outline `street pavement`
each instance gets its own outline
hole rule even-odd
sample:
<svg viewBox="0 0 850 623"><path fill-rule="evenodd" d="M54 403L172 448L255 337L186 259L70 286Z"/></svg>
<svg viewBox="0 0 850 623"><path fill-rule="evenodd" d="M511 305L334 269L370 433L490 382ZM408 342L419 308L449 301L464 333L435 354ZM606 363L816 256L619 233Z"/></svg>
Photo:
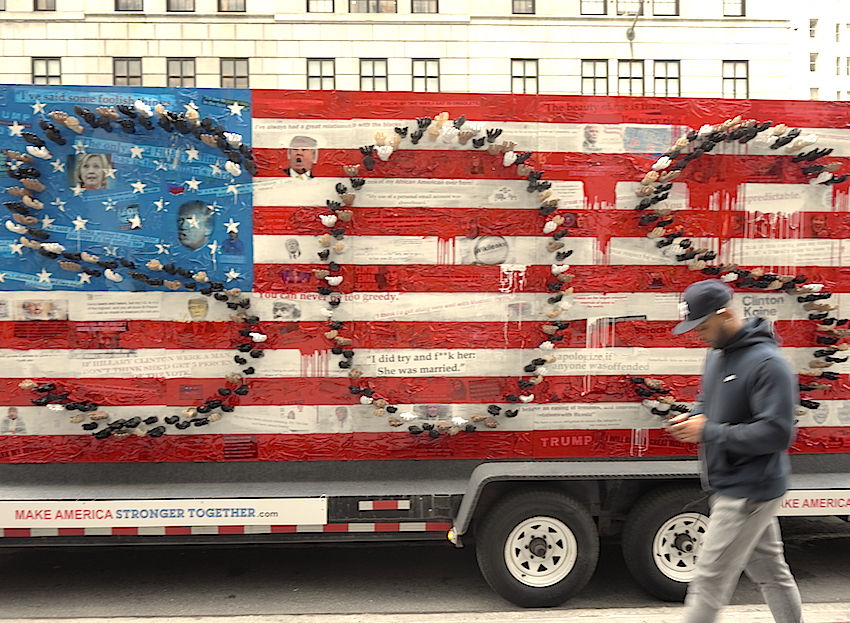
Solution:
<svg viewBox="0 0 850 623"><path fill-rule="evenodd" d="M528 610L519 612L445 613L421 615L409 614L291 615L230 616L198 617L121 617L99 618L16 618L12 619L0 618L0 623L347 623L599 623L606 621L613 623L679 623L684 608L680 605L650 608L623 608L544 610ZM806 623L850 623L850 602L804 604L804 619ZM724 610L718 623L774 623L765 605L753 606L730 606Z"/></svg>
<svg viewBox="0 0 850 623"><path fill-rule="evenodd" d="M0 549L0 623L551 623L680 623L683 610L680 604L664 604L641 590L625 568L619 543L607 539L602 544L599 567L587 587L559 608L522 610L495 594L480 576L472 547L457 550L447 543L340 546L199 546L18 548ZM850 524L834 518L788 518L782 523L788 561L801 589L806 623L850 623ZM743 576L721 623L772 623L757 586Z"/></svg>

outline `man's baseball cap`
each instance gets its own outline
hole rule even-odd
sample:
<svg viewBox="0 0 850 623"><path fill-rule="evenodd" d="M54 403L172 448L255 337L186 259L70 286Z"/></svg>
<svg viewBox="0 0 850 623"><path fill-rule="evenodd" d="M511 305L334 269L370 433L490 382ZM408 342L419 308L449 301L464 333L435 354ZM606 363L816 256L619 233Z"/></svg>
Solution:
<svg viewBox="0 0 850 623"><path fill-rule="evenodd" d="M730 286L718 279L702 280L691 285L685 290L679 305L682 321L671 331L675 336L694 329L719 310L725 307L731 299L734 292Z"/></svg>

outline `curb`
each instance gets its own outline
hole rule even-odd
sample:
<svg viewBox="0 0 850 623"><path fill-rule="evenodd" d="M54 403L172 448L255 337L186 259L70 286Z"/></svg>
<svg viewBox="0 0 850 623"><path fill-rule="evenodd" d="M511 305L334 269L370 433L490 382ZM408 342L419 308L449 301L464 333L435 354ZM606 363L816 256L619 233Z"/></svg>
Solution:
<svg viewBox="0 0 850 623"><path fill-rule="evenodd" d="M666 606L654 608L614 608L602 609L528 610L510 612L418 614L268 615L144 617L74 618L40 618L12 619L0 618L0 623L591 623L605 621L616 623L680 623L684 611L682 606ZM803 604L803 612L806 623L850 623L850 602ZM773 618L765 605L743 605L726 607L719 618L720 623L731 623L742 621L749 623L773 623Z"/></svg>

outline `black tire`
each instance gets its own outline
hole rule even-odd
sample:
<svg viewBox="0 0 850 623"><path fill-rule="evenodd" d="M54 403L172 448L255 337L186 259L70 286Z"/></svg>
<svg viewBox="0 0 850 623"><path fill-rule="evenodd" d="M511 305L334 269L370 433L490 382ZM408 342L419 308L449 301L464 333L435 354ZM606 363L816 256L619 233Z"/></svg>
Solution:
<svg viewBox="0 0 850 623"><path fill-rule="evenodd" d="M492 507L476 532L476 555L481 573L492 589L507 600L521 607L549 607L559 605L579 592L591 577L596 567L599 555L599 537L594 521L582 504L560 490L539 487L519 491L506 495ZM507 554L509 538L513 544L512 553Z"/></svg>
<svg viewBox="0 0 850 623"><path fill-rule="evenodd" d="M635 581L649 593L665 601L680 602L684 599L708 521L708 505L706 495L697 486L674 486L653 490L639 500L627 518L622 535L622 547L625 563Z"/></svg>

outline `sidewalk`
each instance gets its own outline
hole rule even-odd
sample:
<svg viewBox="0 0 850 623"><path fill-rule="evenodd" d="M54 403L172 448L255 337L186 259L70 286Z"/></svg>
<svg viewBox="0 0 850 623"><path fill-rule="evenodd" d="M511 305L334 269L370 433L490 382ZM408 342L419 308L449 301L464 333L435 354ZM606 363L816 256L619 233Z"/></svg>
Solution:
<svg viewBox="0 0 850 623"><path fill-rule="evenodd" d="M290 615L214 616L75 618L59 618L41 619L37 618L13 619L0 618L0 623L600 623L604 621L615 623L679 623L683 609L681 605L653 608L629 608L550 610L530 610L515 612L491 613L447 613L418 615L414 614ZM850 602L803 605L805 623L850 623ZM730 606L724 610L718 623L774 623L765 605L755 606Z"/></svg>

